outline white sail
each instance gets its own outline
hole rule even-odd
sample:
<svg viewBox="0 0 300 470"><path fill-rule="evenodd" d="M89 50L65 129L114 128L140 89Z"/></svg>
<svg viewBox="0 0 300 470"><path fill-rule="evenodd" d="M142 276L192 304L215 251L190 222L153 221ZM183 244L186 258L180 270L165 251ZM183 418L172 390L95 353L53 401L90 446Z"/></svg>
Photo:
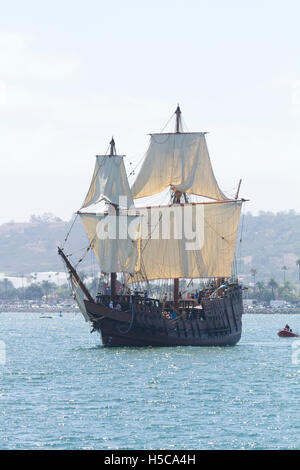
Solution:
<svg viewBox="0 0 300 470"><path fill-rule="evenodd" d="M137 177L131 189L132 193L134 199L150 196L154 194L159 193L169 186L179 191L202 196L217 200L227 200L228 198L223 194L218 185L214 175L208 151L204 133L169 133L167 134L152 134L149 148L147 152L145 160Z"/></svg>
<svg viewBox="0 0 300 470"><path fill-rule="evenodd" d="M141 242L141 253L143 272L147 279L191 278L230 277L235 252L236 236L239 222L241 202L224 202L219 203L175 205L162 207L156 207L139 209L142 223Z"/></svg>
<svg viewBox="0 0 300 470"><path fill-rule="evenodd" d="M85 208L98 203L99 201L104 200L116 205L122 204L123 207L130 207L133 203L132 196L122 156L113 155L109 156L97 156L94 172L89 190L81 208Z"/></svg>
<svg viewBox="0 0 300 470"><path fill-rule="evenodd" d="M140 217L133 215L98 215L84 213L86 214L80 214L82 222L89 240L97 259L101 271L106 273L117 272L133 273L140 270L140 245L139 241L140 237Z"/></svg>

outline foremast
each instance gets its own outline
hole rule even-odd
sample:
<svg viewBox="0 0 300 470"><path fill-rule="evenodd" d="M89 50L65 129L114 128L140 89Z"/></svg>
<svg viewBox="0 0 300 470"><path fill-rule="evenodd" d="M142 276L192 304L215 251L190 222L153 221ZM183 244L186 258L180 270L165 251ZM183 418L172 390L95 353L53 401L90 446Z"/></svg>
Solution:
<svg viewBox="0 0 300 470"><path fill-rule="evenodd" d="M110 295L113 300L117 293L117 273L132 273L139 268L138 236L139 232L139 219L135 212L133 200L123 160L124 155L117 155L115 141L113 137L110 142L109 151L106 155L97 155L93 177L86 198L78 212L102 273L110 274ZM96 206L95 209L99 209L98 204L105 202L105 207L99 212L82 211L85 209L90 210L91 206ZM131 230L131 238L128 237L128 226Z"/></svg>
<svg viewBox="0 0 300 470"><path fill-rule="evenodd" d="M173 298L175 306L177 306L179 301L179 278L174 278L173 283ZM175 112L176 118L176 124L175 131L178 135L182 130L181 113L181 111L180 106L178 105ZM182 192L180 191L174 191L173 202L174 203L180 203Z"/></svg>

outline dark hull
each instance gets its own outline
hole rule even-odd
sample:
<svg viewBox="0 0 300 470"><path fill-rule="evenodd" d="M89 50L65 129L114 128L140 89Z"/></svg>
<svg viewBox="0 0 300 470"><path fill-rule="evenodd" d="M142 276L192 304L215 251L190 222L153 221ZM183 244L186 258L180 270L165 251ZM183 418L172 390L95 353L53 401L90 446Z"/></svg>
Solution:
<svg viewBox="0 0 300 470"><path fill-rule="evenodd" d="M296 333L289 331L285 329L278 331L278 336L281 337L298 337L300 336Z"/></svg>
<svg viewBox="0 0 300 470"><path fill-rule="evenodd" d="M228 290L226 297L216 298L205 298L201 303L201 307L177 307L177 319L166 318L162 311L163 307L159 304L150 304L150 300L134 299L125 311L112 310L102 303L85 301L86 312L95 330L101 333L103 345L108 346L132 346L136 347L151 346L155 347L176 346L221 346L234 345L240 340L242 329L242 319L243 309L241 288L237 284Z"/></svg>

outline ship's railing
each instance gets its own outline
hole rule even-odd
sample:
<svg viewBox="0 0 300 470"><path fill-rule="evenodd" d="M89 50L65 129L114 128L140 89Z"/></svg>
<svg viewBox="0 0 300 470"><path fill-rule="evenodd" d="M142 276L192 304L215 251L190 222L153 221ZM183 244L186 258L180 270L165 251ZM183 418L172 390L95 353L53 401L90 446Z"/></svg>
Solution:
<svg viewBox="0 0 300 470"><path fill-rule="evenodd" d="M128 311L131 307L131 301L139 312L150 317L170 319L182 318L186 320L208 320L220 313L211 310L211 302L213 299L215 305L215 300L220 300L235 292L241 288L236 284L232 284L227 287L226 291L216 297L211 297L211 289L203 289L197 298L185 299L180 299L176 305L173 301L164 300L162 301L147 297L144 293L128 294L123 294L115 295L112 300L111 294L98 294L96 298L96 302L115 309L123 311Z"/></svg>
<svg viewBox="0 0 300 470"><path fill-rule="evenodd" d="M121 306L121 310L129 310L131 301L135 305L146 305L144 306L159 308L160 304L159 300L146 297L147 296L137 295L123 294L115 295L112 299L110 294L98 294L96 297L96 303L101 303L109 307L111 301L114 308L119 304Z"/></svg>

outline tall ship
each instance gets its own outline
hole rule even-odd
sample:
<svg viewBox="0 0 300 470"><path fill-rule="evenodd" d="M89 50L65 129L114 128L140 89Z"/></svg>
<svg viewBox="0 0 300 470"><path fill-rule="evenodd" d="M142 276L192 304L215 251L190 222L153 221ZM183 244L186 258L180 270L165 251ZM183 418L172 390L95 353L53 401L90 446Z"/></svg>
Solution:
<svg viewBox="0 0 300 470"><path fill-rule="evenodd" d="M67 268L73 295L86 321L91 322L93 331L99 331L104 346L218 346L235 345L240 339L242 331L242 288L234 271L235 252L241 207L245 200L239 198L240 181L235 196L230 198L221 191L216 180L208 151L205 132L183 132L180 106L174 113L175 131L150 134L150 143L143 162L134 182L130 186L124 163L124 155L117 155L115 141L111 140L107 155L97 155L90 187L78 214L83 224L89 243L85 251L93 250L99 265L101 276L98 292L93 297L79 275L65 248L59 247L58 252ZM157 202L162 195L168 200L163 204Z"/></svg>

